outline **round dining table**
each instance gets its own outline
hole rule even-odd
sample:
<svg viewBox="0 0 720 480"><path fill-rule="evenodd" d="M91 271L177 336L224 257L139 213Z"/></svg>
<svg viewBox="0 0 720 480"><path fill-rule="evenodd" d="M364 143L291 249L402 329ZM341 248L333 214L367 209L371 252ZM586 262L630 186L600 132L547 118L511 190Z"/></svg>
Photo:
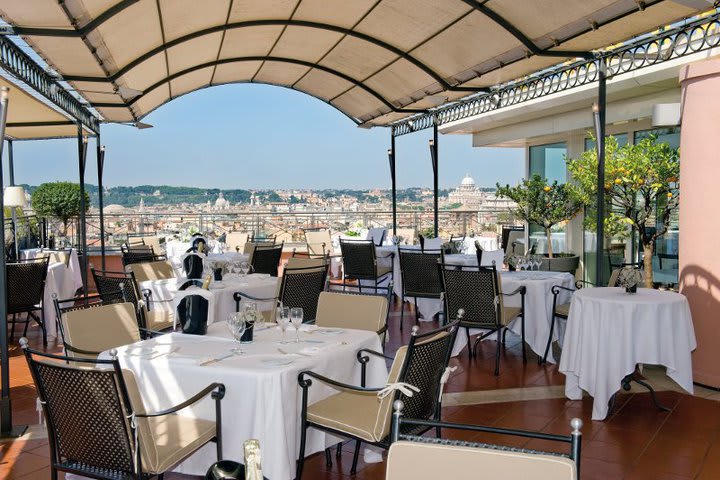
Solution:
<svg viewBox="0 0 720 480"><path fill-rule="evenodd" d="M592 420L601 420L607 417L610 399L620 389L623 379L634 372L638 364L665 365L667 375L689 393L693 392L691 353L697 346L689 305L685 296L674 292L642 288L633 294L626 293L624 288L584 288L574 293L568 316L559 370L566 376L565 393L570 400L581 400L584 391L593 397Z"/></svg>

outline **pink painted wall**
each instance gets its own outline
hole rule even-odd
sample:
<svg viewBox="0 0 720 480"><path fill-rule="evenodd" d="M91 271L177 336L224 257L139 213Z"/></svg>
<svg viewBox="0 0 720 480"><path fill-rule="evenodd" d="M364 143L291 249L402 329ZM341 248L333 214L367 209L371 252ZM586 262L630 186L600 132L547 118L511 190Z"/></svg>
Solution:
<svg viewBox="0 0 720 480"><path fill-rule="evenodd" d="M681 237L679 246L680 290L689 299L698 346L693 355L693 378L696 383L720 388L720 252L717 247L720 236L720 60L709 60L685 66L679 74L682 87L682 114L680 188L680 209L679 216Z"/></svg>

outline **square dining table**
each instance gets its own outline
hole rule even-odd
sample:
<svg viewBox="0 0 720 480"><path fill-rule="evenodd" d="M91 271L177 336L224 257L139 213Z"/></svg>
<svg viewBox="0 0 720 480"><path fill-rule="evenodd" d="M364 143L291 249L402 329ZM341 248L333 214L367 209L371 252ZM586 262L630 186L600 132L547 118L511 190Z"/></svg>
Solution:
<svg viewBox="0 0 720 480"><path fill-rule="evenodd" d="M258 324L253 343L241 344L232 338L224 321L209 325L207 334L203 336L170 333L118 349L118 358L123 368L131 370L137 378L146 409L155 411L167 408L188 398L212 382L225 384L226 394L222 402L222 429L224 458L241 462L243 458L243 442L250 438L259 439L262 451L264 476L274 480L289 480L294 478L299 445L302 395L297 379L299 372L310 370L342 382L360 385L360 366L355 353L363 347L381 351L380 339L375 332L345 329L318 328L312 325L303 325L299 333L300 343L294 343L295 333L291 327L286 334L288 343L281 343L282 336L278 326ZM204 475L210 465L216 461L215 444L208 444L177 466L174 471L195 475ZM311 428L308 433L306 453L310 455L336 443L340 439ZM367 386L383 387L387 377L387 368L384 361L376 358L368 363ZM184 410L180 414L211 420L215 419L214 402L208 398ZM316 382L310 390L309 404L331 396L337 391ZM108 358L110 353L104 352L100 357Z"/></svg>

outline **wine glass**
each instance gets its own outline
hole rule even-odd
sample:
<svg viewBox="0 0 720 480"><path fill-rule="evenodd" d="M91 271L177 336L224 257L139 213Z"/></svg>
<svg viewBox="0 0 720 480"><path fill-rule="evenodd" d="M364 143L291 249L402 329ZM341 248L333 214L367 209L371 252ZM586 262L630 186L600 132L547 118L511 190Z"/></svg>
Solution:
<svg viewBox="0 0 720 480"><path fill-rule="evenodd" d="M226 322L231 333L234 338L238 341L240 341L246 329L246 324L242 317L242 313L238 312L233 312L227 318Z"/></svg>
<svg viewBox="0 0 720 480"><path fill-rule="evenodd" d="M251 267L249 263L244 261L240 264L240 270L241 274L243 277L247 275L250 270Z"/></svg>
<svg viewBox="0 0 720 480"><path fill-rule="evenodd" d="M542 256L540 255L534 255L534 257L533 262L536 267L536 268L539 272L541 265L542 267Z"/></svg>
<svg viewBox="0 0 720 480"><path fill-rule="evenodd" d="M292 324L296 331L296 343L299 343L299 330L303 320L303 309L299 307L293 307L290 311L290 319Z"/></svg>
<svg viewBox="0 0 720 480"><path fill-rule="evenodd" d="M393 245L397 246L399 242L399 237L397 235L393 235L391 238L392 242Z"/></svg>
<svg viewBox="0 0 720 480"><path fill-rule="evenodd" d="M285 339L285 333L287 329L290 324L290 308L282 306L276 309L276 321L282 333L282 339L280 343L283 344L288 343Z"/></svg>

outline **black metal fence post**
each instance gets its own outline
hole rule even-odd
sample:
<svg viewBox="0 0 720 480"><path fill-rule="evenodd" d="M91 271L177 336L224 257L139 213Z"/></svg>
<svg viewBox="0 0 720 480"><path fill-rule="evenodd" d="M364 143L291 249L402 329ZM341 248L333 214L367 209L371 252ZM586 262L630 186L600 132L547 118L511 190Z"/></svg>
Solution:
<svg viewBox="0 0 720 480"><path fill-rule="evenodd" d="M597 211L596 254L596 269L595 282L597 286L601 286L605 284L602 266L603 262L604 244L605 200L604 198L605 172L605 152L606 96L606 59L601 57L598 61L598 103L593 107L596 119L596 139L598 163L597 178L597 190L596 207Z"/></svg>
<svg viewBox="0 0 720 480"><path fill-rule="evenodd" d="M106 271L105 244L105 238L104 215L103 210L104 206L103 193L104 195L103 186L103 173L104 169L105 147L100 141L100 136L99 132L96 138L97 148L97 164L98 186L98 202L99 212L100 234L101 261L102 269Z"/></svg>
<svg viewBox="0 0 720 480"><path fill-rule="evenodd" d="M434 233L435 237L438 237L439 229L439 213L438 202L439 188L438 165L438 130L437 119L433 119L433 139L431 139L429 143L433 170L433 200L434 222Z"/></svg>
<svg viewBox="0 0 720 480"><path fill-rule="evenodd" d="M396 178L395 136L393 135L391 130L391 147L388 151L388 155L390 167L391 180L392 186L392 216L393 232L393 236L397 235L397 201Z"/></svg>
<svg viewBox="0 0 720 480"><path fill-rule="evenodd" d="M87 298L87 264L88 266L87 255L86 224L85 180L85 171L87 151L87 137L83 136L82 124L78 121L78 143L80 195L80 207L78 231L79 235L79 245L82 255L80 263L83 286L83 295Z"/></svg>

